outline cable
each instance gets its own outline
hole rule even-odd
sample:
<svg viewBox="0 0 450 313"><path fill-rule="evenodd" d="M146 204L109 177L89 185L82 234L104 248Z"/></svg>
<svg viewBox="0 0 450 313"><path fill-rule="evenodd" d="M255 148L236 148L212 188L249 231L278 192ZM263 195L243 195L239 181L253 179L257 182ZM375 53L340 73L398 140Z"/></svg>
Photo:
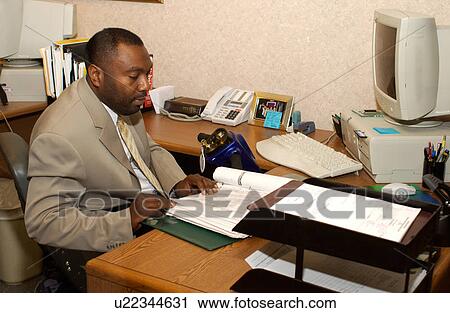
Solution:
<svg viewBox="0 0 450 313"><path fill-rule="evenodd" d="M3 117L6 123L8 128L9 128L10 132L14 132L7 119L3 112L0 110L0 113Z"/></svg>
<svg viewBox="0 0 450 313"><path fill-rule="evenodd" d="M202 120L202 118L198 115L193 116L189 116L185 114L179 113L175 113L169 112L166 110L162 108L160 108L160 113L174 120L184 122L194 122Z"/></svg>
<svg viewBox="0 0 450 313"><path fill-rule="evenodd" d="M336 134L335 130L328 138L320 142L323 144L326 145L328 145L328 144L332 137L336 135Z"/></svg>

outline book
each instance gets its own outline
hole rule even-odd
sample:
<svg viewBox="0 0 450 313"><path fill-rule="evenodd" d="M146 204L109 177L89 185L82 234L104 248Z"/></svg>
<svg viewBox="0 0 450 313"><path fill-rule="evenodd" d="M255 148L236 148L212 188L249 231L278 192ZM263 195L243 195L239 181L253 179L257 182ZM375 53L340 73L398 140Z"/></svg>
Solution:
<svg viewBox="0 0 450 313"><path fill-rule="evenodd" d="M165 101L164 108L167 112L180 113L190 116L200 115L203 111L206 106L207 102L206 100L197 99L185 97L178 97Z"/></svg>
<svg viewBox="0 0 450 313"><path fill-rule="evenodd" d="M167 215L172 216L184 221L224 235L233 238L245 238L249 235L239 233L232 230L237 223L248 213L247 206L257 200L288 183L291 179L287 178L223 167L219 167L214 172L213 177L220 185L220 189L216 194L210 195L197 194L174 200L177 204L167 212Z"/></svg>

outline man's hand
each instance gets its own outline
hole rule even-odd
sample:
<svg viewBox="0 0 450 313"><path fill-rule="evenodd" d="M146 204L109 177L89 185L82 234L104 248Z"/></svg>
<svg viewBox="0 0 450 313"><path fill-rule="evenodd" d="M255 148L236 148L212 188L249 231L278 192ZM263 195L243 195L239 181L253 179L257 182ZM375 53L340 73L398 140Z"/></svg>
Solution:
<svg viewBox="0 0 450 313"><path fill-rule="evenodd" d="M193 175L189 175L183 180L179 182L174 186L174 190L178 197L183 197L189 195L195 194L200 192L205 195L206 194L210 195L215 193L218 191L218 187L217 182L204 177L198 174Z"/></svg>
<svg viewBox="0 0 450 313"><path fill-rule="evenodd" d="M134 200L130 207L131 224L134 231L138 229L142 221L149 217L162 217L169 208L173 207L173 203L168 199L158 195L152 194L139 193Z"/></svg>

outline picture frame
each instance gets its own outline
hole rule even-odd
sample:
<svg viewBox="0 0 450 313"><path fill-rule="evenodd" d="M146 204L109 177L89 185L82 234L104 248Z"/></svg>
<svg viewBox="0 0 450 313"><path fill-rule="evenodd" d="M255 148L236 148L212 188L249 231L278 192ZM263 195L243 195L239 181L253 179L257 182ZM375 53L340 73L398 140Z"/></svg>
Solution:
<svg viewBox="0 0 450 313"><path fill-rule="evenodd" d="M248 119L248 124L264 127L266 127L284 130L288 127L293 108L293 96L283 95L265 92L255 91L254 97L252 102L249 120ZM276 114L279 120L279 124L267 123L273 121L265 121L269 111L281 112L281 120L279 117L279 113ZM272 118L274 114L270 113L269 114Z"/></svg>
<svg viewBox="0 0 450 313"><path fill-rule="evenodd" d="M149 72L147 76L148 81L149 85L149 90L148 90L145 98L144 103L141 107L141 112L147 112L145 111L153 110L153 105L152 100L150 96L150 92L153 88L154 67L153 55L154 54L149 54L150 60L152 64Z"/></svg>

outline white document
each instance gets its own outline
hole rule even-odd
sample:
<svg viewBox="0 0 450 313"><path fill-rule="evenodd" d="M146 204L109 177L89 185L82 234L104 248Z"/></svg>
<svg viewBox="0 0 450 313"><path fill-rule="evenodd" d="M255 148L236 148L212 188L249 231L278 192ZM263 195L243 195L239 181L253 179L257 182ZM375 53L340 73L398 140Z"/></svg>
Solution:
<svg viewBox="0 0 450 313"><path fill-rule="evenodd" d="M249 194L249 190L241 187L228 185L222 185L218 193L211 195L203 195L199 194L179 199L174 200L177 204L174 208L170 209L167 214L197 225L223 234L233 238L244 238L248 235L246 235L231 231L234 227L247 213L247 205L259 199L263 196L255 192Z"/></svg>
<svg viewBox="0 0 450 313"><path fill-rule="evenodd" d="M175 87L173 86L164 86L162 87L156 88L150 91L149 94L154 105L154 107L156 114L160 114L160 108L164 108L164 104L166 100L174 99L175 95Z"/></svg>
<svg viewBox="0 0 450 313"><path fill-rule="evenodd" d="M244 260L249 264L252 269L259 268L264 269L276 260L280 258L285 255L293 249L295 249L294 247L287 245L275 242L268 242L265 246L256 251Z"/></svg>
<svg viewBox="0 0 450 313"><path fill-rule="evenodd" d="M49 46L45 48L45 53L47 61L48 69L47 73L48 75L49 82L50 96L55 99L55 86L54 71L53 53L52 48L53 47Z"/></svg>
<svg viewBox="0 0 450 313"><path fill-rule="evenodd" d="M66 52L68 53L64 53L63 68L64 66L64 78L66 89L71 83L71 79L72 65L73 67L72 60L72 53L70 52Z"/></svg>
<svg viewBox="0 0 450 313"><path fill-rule="evenodd" d="M308 184L304 184L286 198L281 199L278 203L271 207L271 209L306 218L332 225L382 238L396 242L400 242L416 217L418 216L420 209L353 194L333 190ZM336 216L338 213L340 217Z"/></svg>
<svg viewBox="0 0 450 313"><path fill-rule="evenodd" d="M45 48L48 66L48 67L49 87L51 95L51 97L55 98L56 94L55 83L55 70L54 57L53 55L54 51L52 46L49 46Z"/></svg>
<svg viewBox="0 0 450 313"><path fill-rule="evenodd" d="M174 199L176 206L170 209L166 214L193 224L228 236L234 238L244 238L249 235L231 231L248 212L247 206L263 197L274 190L291 181L291 179L227 168L219 167L214 173L214 179L221 184L219 192L212 195L205 195L199 194L186 197L179 199ZM256 187L260 189L253 189Z"/></svg>
<svg viewBox="0 0 450 313"><path fill-rule="evenodd" d="M53 58L54 79L55 81L55 91L56 97L59 97L63 90L63 62L62 49L58 46L59 47L52 46Z"/></svg>
<svg viewBox="0 0 450 313"><path fill-rule="evenodd" d="M39 49L43 62L43 66L45 83L46 95L49 96L54 97L54 87L53 90L53 94L52 91L53 81L52 70L51 66L52 66L51 62L50 47L46 47L48 48L43 48Z"/></svg>
<svg viewBox="0 0 450 313"><path fill-rule="evenodd" d="M217 181L225 184L237 186L241 186L248 189L252 190L269 191L265 194L267 194L281 187L291 181L289 178L276 176L251 172L235 169L223 167L217 168L213 174L213 178Z"/></svg>
<svg viewBox="0 0 450 313"><path fill-rule="evenodd" d="M78 63L78 78L81 78L85 76L86 74L86 66L85 62L82 62Z"/></svg>
<svg viewBox="0 0 450 313"><path fill-rule="evenodd" d="M371 292L403 292L406 274L393 272L367 265L330 256L307 250L305 250L304 259L303 281L332 290L340 292L358 293ZM295 271L296 249L290 246L283 245L271 252L257 251L246 259L247 263L253 268L261 268L290 277L295 277ZM426 276L426 272L423 268L412 269L408 291L414 291ZM287 252L280 257L280 251Z"/></svg>

